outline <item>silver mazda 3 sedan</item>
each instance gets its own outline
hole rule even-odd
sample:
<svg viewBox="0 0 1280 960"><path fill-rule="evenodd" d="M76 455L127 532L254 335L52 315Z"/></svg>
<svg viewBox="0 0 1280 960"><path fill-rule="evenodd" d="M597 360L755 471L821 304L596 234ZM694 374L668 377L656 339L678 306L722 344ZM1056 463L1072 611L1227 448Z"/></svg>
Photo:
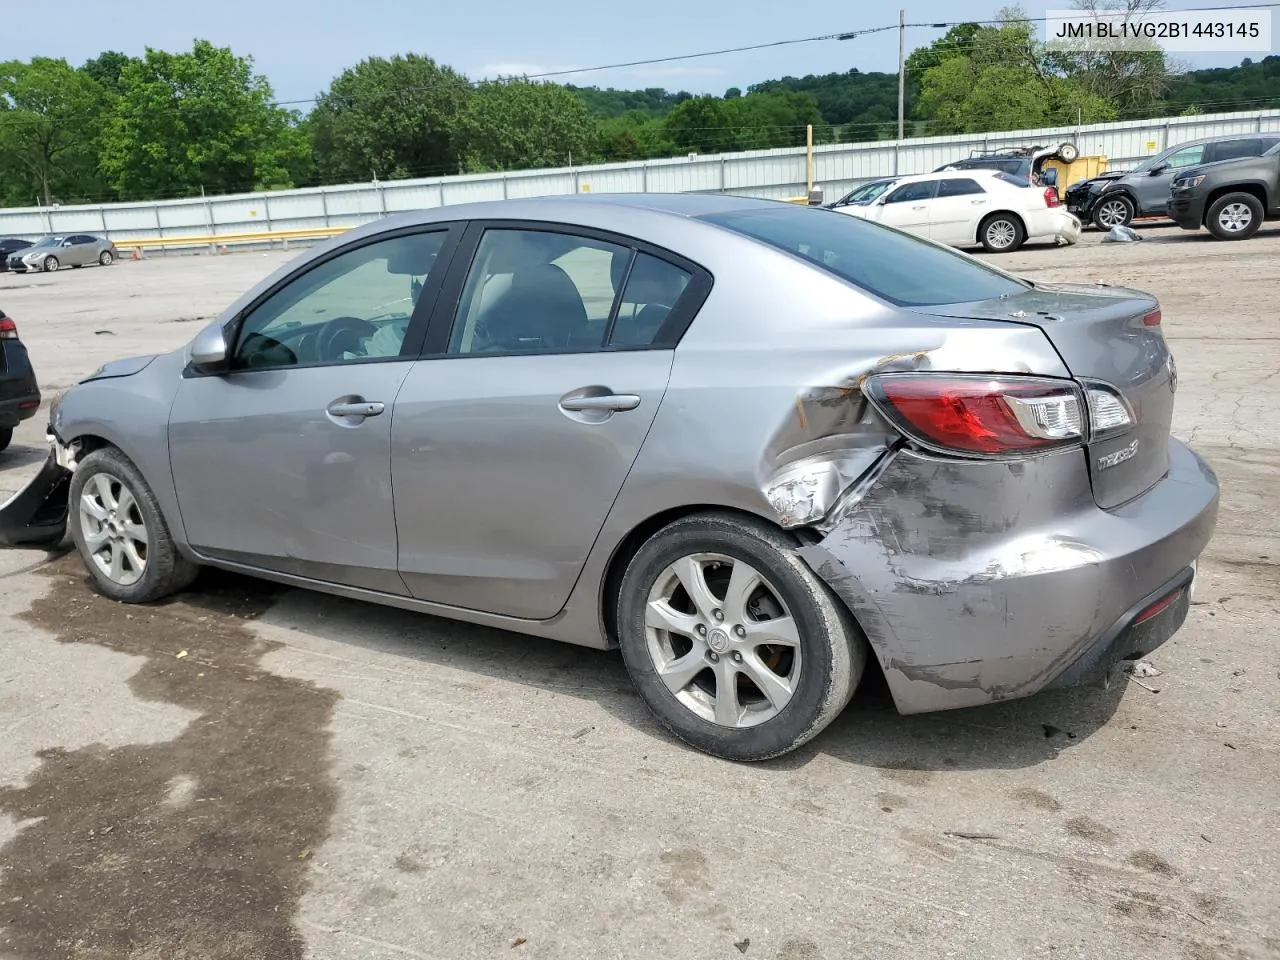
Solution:
<svg viewBox="0 0 1280 960"><path fill-rule="evenodd" d="M1093 679L1165 642L1185 621L1197 561L1215 526L1219 486L1209 466L1169 434L1177 378L1152 297L1126 288L1027 282L927 240L832 211L725 196L593 195L444 207L380 219L308 251L247 292L181 351L108 363L53 404L49 463L0 513L0 536L10 543L59 541L68 528L99 590L123 602L149 602L189 586L201 565L592 647L618 646L640 694L668 729L702 751L743 761L779 756L815 736L849 703L869 663L882 672L901 712L966 707Z"/></svg>

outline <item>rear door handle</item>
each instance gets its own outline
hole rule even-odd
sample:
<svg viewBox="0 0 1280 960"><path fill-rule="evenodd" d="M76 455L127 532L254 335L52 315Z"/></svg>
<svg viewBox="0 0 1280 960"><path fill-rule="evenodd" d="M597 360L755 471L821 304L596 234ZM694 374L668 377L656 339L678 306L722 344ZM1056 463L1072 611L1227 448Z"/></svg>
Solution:
<svg viewBox="0 0 1280 960"><path fill-rule="evenodd" d="M328 415L335 417L350 417L365 418L377 416L384 412L385 406L382 402L358 400L351 401L343 399L332 402L327 408Z"/></svg>
<svg viewBox="0 0 1280 960"><path fill-rule="evenodd" d="M560 402L561 407L566 410L578 412L585 411L625 411L632 410L639 406L641 399L638 395L614 394L608 394L600 396L584 396L563 398Z"/></svg>

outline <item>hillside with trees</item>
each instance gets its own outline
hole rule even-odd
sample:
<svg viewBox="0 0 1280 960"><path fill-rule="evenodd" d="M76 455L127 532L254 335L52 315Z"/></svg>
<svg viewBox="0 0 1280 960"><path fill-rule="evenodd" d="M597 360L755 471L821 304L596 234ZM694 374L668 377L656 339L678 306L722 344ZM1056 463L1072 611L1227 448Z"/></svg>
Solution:
<svg viewBox="0 0 1280 960"><path fill-rule="evenodd" d="M199 39L184 53L149 49L139 58L108 50L78 67L50 57L0 63L0 204L8 206L154 199L326 184L544 167L802 145L810 124L819 144L893 138L897 130L898 75L857 70L768 80L715 95L555 84L522 78L476 83L448 65L420 53L367 58L344 70L309 104L281 104L251 59ZM990 25L961 24L907 59L907 136L965 133L1133 118L1280 107L1280 55L1221 69L1181 71L1158 51L1100 53L1048 51L1018 8L1006 8Z"/></svg>

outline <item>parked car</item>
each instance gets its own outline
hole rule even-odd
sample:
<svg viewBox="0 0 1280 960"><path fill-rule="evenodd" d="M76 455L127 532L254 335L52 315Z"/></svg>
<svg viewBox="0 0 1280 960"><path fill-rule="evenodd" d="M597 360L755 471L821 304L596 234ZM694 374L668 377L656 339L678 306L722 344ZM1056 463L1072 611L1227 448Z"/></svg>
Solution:
<svg viewBox="0 0 1280 960"><path fill-rule="evenodd" d="M1073 143L1065 142L1055 147L1039 145L1034 146L1005 148L993 151L979 151L966 158L936 167L934 172L966 170L993 170L1000 171L1036 186L1048 186L1053 184L1044 178L1043 164L1054 158L1070 165L1078 156L1078 149Z"/></svg>
<svg viewBox="0 0 1280 960"><path fill-rule="evenodd" d="M119 256L113 241L85 234L64 236L45 236L26 249L21 250L9 256L8 261L9 269L17 272L37 271L50 272L58 270L62 266L80 267L94 263L109 267Z"/></svg>
<svg viewBox="0 0 1280 960"><path fill-rule="evenodd" d="M31 241L18 238L5 238L0 240L0 272L5 272L9 270L9 259L12 254L31 246Z"/></svg>
<svg viewBox="0 0 1280 960"><path fill-rule="evenodd" d="M12 441L13 430L23 421L35 415L41 403L41 394L25 347L20 339L16 322L0 309L0 451L6 449Z"/></svg>
<svg viewBox="0 0 1280 960"><path fill-rule="evenodd" d="M874 180L861 184L838 199L829 204L824 205L829 209L837 209L851 205L865 206L870 204L897 181L898 177L889 177Z"/></svg>
<svg viewBox="0 0 1280 960"><path fill-rule="evenodd" d="M1154 298L1132 289L1024 281L959 252L875 223L789 203L724 196L626 194L453 205L382 218L309 250L247 291L181 350L108 363L51 404L49 463L0 513L5 541L61 540L67 527L98 590L119 602L147 603L187 587L203 563L359 599L599 648L617 646L642 698L675 735L714 755L750 761L780 755L815 736L849 703L868 663L876 664L904 713L972 706L1104 676L1115 661L1150 653L1184 622L1198 557L1215 527L1219 486L1209 466L1170 434L1176 378Z"/></svg>
<svg viewBox="0 0 1280 960"><path fill-rule="evenodd" d="M1066 208L1083 220L1103 230L1119 225L1128 225L1136 218L1168 215L1171 182L1184 170L1202 164L1241 157L1258 156L1280 142L1280 133L1225 136L1188 141L1173 146L1143 161L1129 171L1110 171L1094 178L1074 184L1065 191Z"/></svg>
<svg viewBox="0 0 1280 960"><path fill-rule="evenodd" d="M1170 214L1182 229L1198 230L1203 224L1217 240L1245 240L1257 232L1265 219L1280 217L1280 137L1275 144L1262 156L1220 161L1185 170L1171 185Z"/></svg>
<svg viewBox="0 0 1280 960"><path fill-rule="evenodd" d="M836 208L842 214L873 220L961 248L980 244L988 251L1011 252L1028 240L1050 240L1070 244L1078 241L1082 227L1080 221L1064 209L1053 187L1034 187L1005 172L974 169L900 177L877 198L866 204L851 204Z"/></svg>

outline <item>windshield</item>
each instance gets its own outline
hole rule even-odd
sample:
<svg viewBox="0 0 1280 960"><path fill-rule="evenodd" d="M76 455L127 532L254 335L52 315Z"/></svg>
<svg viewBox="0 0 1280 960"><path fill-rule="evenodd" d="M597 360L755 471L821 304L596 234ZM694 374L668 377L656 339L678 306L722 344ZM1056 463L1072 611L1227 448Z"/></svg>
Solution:
<svg viewBox="0 0 1280 960"><path fill-rule="evenodd" d="M50 236L48 237L43 237L36 242L33 246L38 247L50 247L58 245L63 238Z"/></svg>
<svg viewBox="0 0 1280 960"><path fill-rule="evenodd" d="M781 208L706 215L703 219L796 256L851 283L876 296L900 306L927 306L985 300L1022 293L1027 285L972 258L904 232L877 223L820 209L785 205Z"/></svg>
<svg viewBox="0 0 1280 960"><path fill-rule="evenodd" d="M889 180L877 181L859 186L849 193L840 203L844 204L852 204L865 205L870 203L886 191L895 181Z"/></svg>

